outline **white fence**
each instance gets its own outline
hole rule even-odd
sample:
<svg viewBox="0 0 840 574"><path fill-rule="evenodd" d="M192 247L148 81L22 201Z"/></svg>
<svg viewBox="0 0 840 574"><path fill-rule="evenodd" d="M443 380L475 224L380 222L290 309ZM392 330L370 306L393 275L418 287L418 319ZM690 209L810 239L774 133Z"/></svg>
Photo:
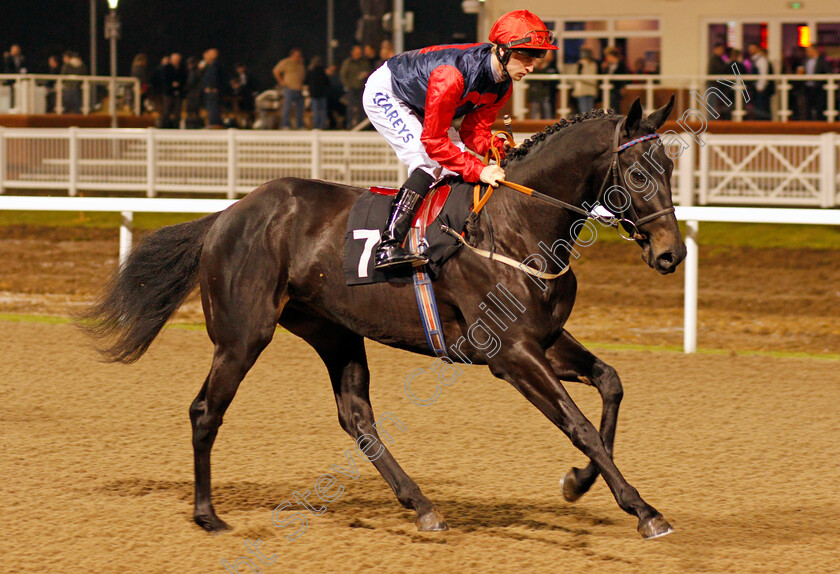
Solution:
<svg viewBox="0 0 840 574"><path fill-rule="evenodd" d="M89 76L34 74L0 74L0 113L31 114L42 114L52 112L60 114L64 112L71 99L76 99L82 114L86 115L94 111L101 91L109 98L116 97L118 101L118 110L129 109L136 115L140 115L140 81L132 77L116 77L116 94L111 94L111 76ZM54 104L55 110L48 110L48 97L50 93L56 94Z"/></svg>
<svg viewBox="0 0 840 574"><path fill-rule="evenodd" d="M91 129L0 128L0 194L8 190L63 190L73 197L80 191L139 192L153 198L161 192L226 194L230 199L248 193L266 181L280 177L314 178L360 186L390 185L399 186L405 179L405 169L386 142L376 133L300 131L283 132L227 130Z"/></svg>
<svg viewBox="0 0 840 574"><path fill-rule="evenodd" d="M399 186L405 179L405 169L386 142L376 133L360 132L201 130L0 128L0 194L10 190L56 190L75 196L81 192L137 192L153 198L161 193L223 194L232 199L245 194L270 179L286 176L321 179L363 187L375 185ZM672 183L676 203L683 205L710 204L833 207L840 205L840 137L833 133L811 136L763 136L698 134L705 144L701 147L686 133L680 135L690 146L676 162ZM529 134L517 134L518 142Z"/></svg>
<svg viewBox="0 0 840 574"><path fill-rule="evenodd" d="M686 240L687 254L685 262L684 333L684 352L695 353L697 346L698 266L699 262L698 238L700 221L794 224L840 225L840 211L803 209L733 208L699 207L678 207L676 211L677 218L686 222ZM115 198L57 198L6 196L0 198L0 210L41 211L66 211L79 212L86 211L119 212L123 215L120 231L120 262L124 260L131 248L133 212L206 213L223 210L234 202L227 200Z"/></svg>
<svg viewBox="0 0 840 574"><path fill-rule="evenodd" d="M654 111L654 91L679 92L683 90L695 91L703 95L709 82L714 83L718 80L726 80L737 84L736 76L712 75L663 75L641 74L606 75L579 75L568 73L564 74L531 74L514 84L512 99L513 114L516 119L528 118L529 106L527 97L528 83L533 82L557 82L557 117L566 117L572 110L570 103L575 82L582 81L597 87L600 101L610 103L610 91L618 82L626 99L640 97L646 112ZM789 95L795 94L809 82L816 82L824 91L821 121L838 121L838 94L840 90L840 75L834 74L817 75L791 74L775 74L761 77L775 83L776 93L771 100L775 121L788 122L794 112L790 108ZM731 109L733 121L742 122L746 114L743 97L736 90ZM690 98L686 101L678 102L678 109L693 108L705 113L705 108L697 103L696 99ZM750 93L755 90L748 85L758 80L761 76L745 74L742 79Z"/></svg>

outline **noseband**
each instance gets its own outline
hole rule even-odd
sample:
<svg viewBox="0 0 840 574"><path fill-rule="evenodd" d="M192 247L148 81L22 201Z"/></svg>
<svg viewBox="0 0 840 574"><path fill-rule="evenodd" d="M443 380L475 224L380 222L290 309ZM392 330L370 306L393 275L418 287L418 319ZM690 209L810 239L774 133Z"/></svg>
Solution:
<svg viewBox="0 0 840 574"><path fill-rule="evenodd" d="M646 235L639 232L638 228L643 225L660 217L675 212L674 207L666 208L640 218L636 214L632 206L632 201L629 201L627 206L615 217L605 217L597 215L592 211L588 212L587 216L617 229L619 222L628 231L628 236L618 235L624 239L631 241L648 239ZM613 140L613 158L610 167L605 176L598 194L597 204L601 204L611 178L614 188L624 189L620 187L620 153L639 143L661 137L657 132L640 137L619 145L620 133L627 118L622 118L616 125ZM632 212L634 219L624 217L628 210Z"/></svg>

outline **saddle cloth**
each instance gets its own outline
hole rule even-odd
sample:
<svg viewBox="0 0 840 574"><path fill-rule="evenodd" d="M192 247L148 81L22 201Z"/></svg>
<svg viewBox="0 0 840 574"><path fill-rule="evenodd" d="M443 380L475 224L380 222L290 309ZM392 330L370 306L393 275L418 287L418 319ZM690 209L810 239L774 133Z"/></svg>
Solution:
<svg viewBox="0 0 840 574"><path fill-rule="evenodd" d="M362 193L352 208L346 228L344 265L346 285L357 285L389 281L400 282L412 282L413 269L409 265L379 271L374 269L374 255L389 216L392 202L398 190L387 188L373 188ZM458 177L444 180L430 192L419 209L413 224L420 228L421 236L429 262L427 270L432 279L436 277L442 265L459 250L461 243L441 229L442 224L458 232L462 231L472 206L474 185L465 182Z"/></svg>

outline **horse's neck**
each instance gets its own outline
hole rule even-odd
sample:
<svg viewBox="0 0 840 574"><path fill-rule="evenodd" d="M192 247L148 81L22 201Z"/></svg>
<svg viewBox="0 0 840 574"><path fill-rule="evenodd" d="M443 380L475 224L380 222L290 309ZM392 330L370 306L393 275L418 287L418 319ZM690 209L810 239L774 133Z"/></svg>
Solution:
<svg viewBox="0 0 840 574"><path fill-rule="evenodd" d="M599 154L585 151L593 145L583 146L579 138L584 135L570 133L568 137L556 142L545 142L543 150L532 150L533 157L511 162L506 169L506 179L569 203L583 207L583 203L594 204L597 191L587 188L590 178L590 167ZM497 195L488 205L494 204L491 213L496 241L500 251L509 251L518 255L525 249L529 253L522 253L522 258L536 251L540 242L550 246L557 240L572 241L571 227L580 215L511 189L503 189L493 192ZM539 156L555 158L562 155L563 159L552 163L548 160L541 160ZM561 259L564 263L568 262L568 252L564 250ZM564 154L551 153L562 145Z"/></svg>

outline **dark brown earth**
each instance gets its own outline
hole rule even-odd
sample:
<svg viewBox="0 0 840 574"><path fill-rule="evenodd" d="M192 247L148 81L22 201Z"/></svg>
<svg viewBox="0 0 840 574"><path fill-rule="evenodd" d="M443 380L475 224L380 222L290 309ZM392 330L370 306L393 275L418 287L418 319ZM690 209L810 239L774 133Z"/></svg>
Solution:
<svg viewBox="0 0 840 574"><path fill-rule="evenodd" d="M783 351L840 354L840 251L831 250L700 247L699 347L709 349ZM632 245L600 242L581 250L582 256L573 266L579 282L578 300L568 327L578 339L614 344L681 345L683 317L683 267L672 276L661 277L641 262L639 250ZM112 271L119 255L117 230L9 226L0 228L0 313L34 313L63 315L80 307ZM198 322L204 319L197 298L193 299L180 314L177 320Z"/></svg>

